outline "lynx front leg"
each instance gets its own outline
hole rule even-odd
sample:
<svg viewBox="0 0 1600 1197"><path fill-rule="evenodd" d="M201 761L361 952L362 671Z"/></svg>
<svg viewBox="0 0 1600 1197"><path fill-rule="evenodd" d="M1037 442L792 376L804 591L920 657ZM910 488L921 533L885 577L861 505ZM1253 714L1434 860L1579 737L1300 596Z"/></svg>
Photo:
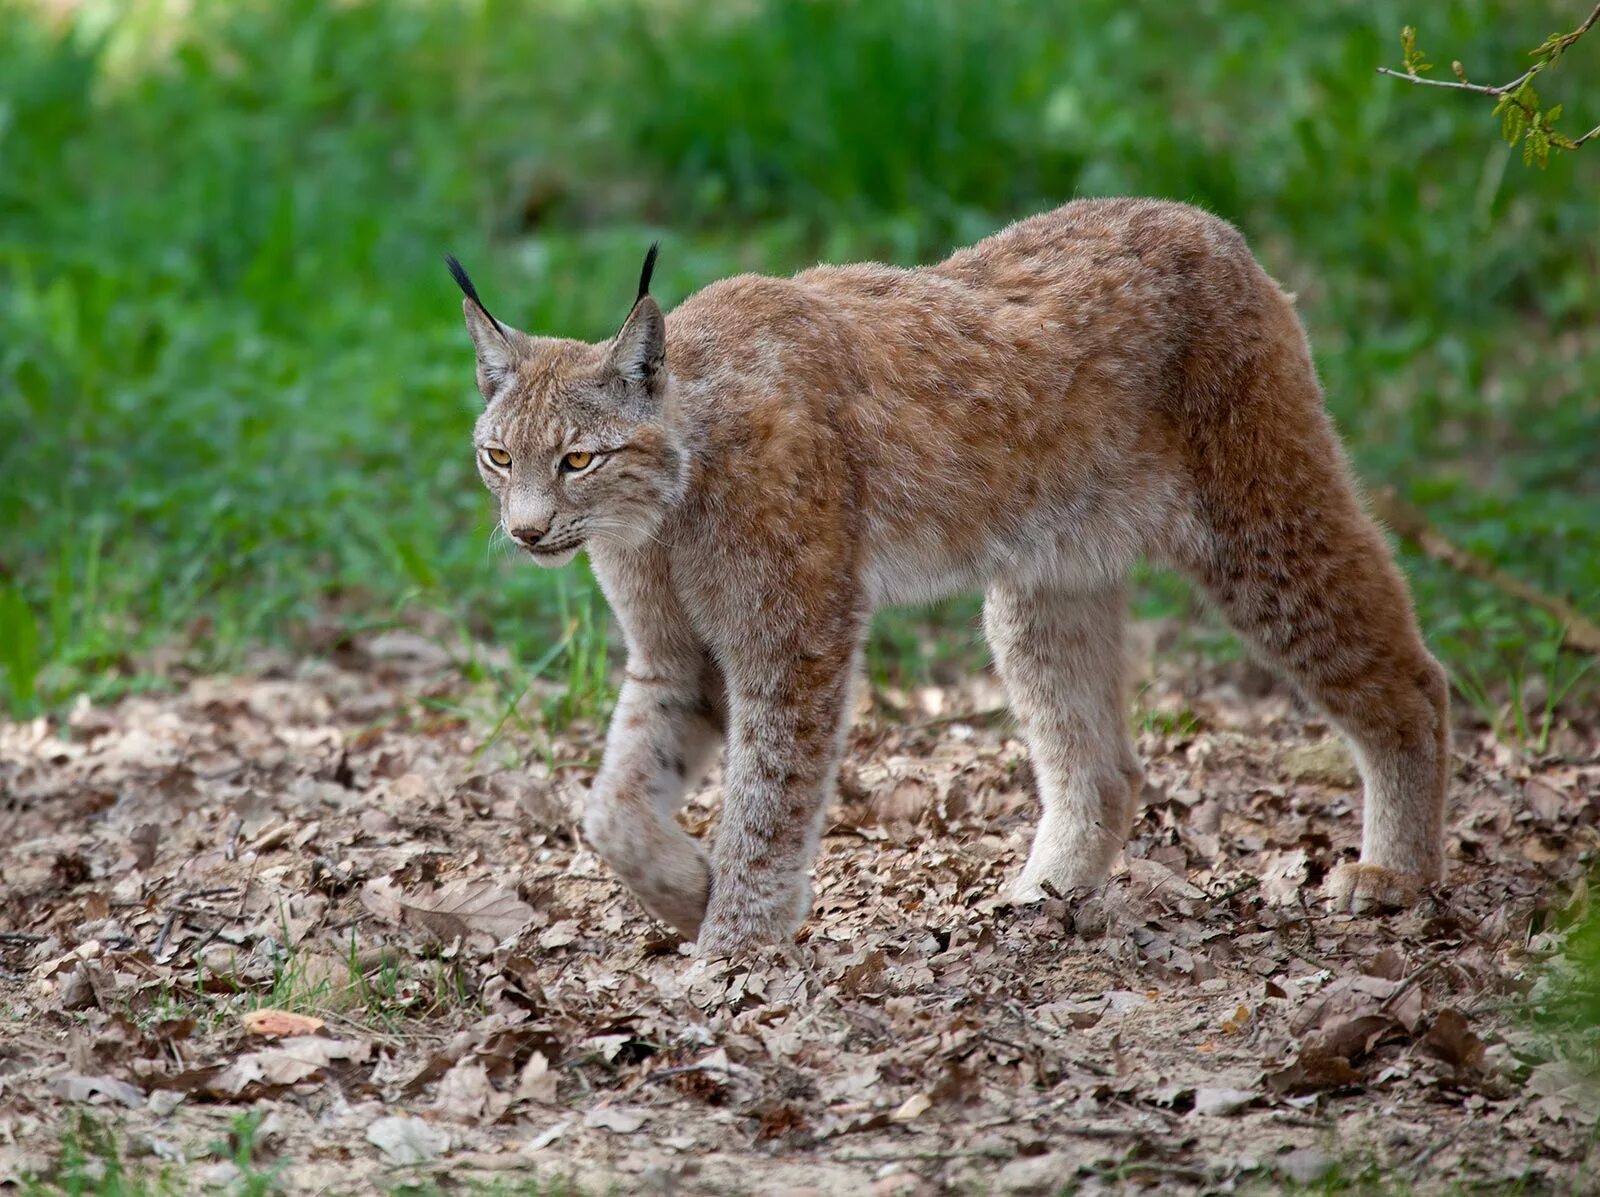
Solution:
<svg viewBox="0 0 1600 1197"><path fill-rule="evenodd" d="M698 674L688 671L670 673L628 672L608 734L603 764L590 793L583 821L586 839L626 883L648 912L689 938L697 936L706 906L710 875L704 850L673 818L691 781L699 777L715 752L721 737L720 681L708 667Z"/></svg>
<svg viewBox="0 0 1600 1197"><path fill-rule="evenodd" d="M1011 900L1028 903L1046 896L1046 884L1058 891L1101 884L1129 832L1142 775L1129 740L1124 710L1124 648L1125 596L1120 586L1082 596L1045 588L1021 589L999 584L986 594L984 629L1014 710L1024 726L1038 783L1042 814L1026 866L1008 890Z"/></svg>
<svg viewBox="0 0 1600 1197"><path fill-rule="evenodd" d="M826 806L834 784L848 718L856 652L854 639L831 650L810 648L776 668L766 662L730 671L730 719L724 808L716 842L713 892L696 948L702 956L729 955L750 946L789 940L811 907L811 890L806 874L815 857Z"/></svg>

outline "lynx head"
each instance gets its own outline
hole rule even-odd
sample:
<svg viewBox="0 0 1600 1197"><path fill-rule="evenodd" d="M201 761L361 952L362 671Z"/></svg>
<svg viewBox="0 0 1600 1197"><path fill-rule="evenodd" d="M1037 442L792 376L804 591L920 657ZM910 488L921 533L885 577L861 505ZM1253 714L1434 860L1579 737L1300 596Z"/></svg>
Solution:
<svg viewBox="0 0 1600 1197"><path fill-rule="evenodd" d="M463 293L466 324L476 349L477 384L487 404L475 427L474 444L480 475L498 501L501 526L540 566L565 565L587 541L640 546L653 536L668 509L683 496L687 462L679 437L666 418L669 385L663 313L648 291L658 246L652 245L645 259L636 303L616 336L602 344L524 334L501 323L485 308L465 271L453 257L446 260Z"/></svg>

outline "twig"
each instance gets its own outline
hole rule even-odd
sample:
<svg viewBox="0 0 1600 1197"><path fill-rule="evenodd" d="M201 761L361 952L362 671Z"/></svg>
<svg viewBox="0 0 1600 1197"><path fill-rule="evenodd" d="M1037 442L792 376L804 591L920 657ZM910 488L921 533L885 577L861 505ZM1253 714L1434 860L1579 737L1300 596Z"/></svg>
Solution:
<svg viewBox="0 0 1600 1197"><path fill-rule="evenodd" d="M1004 705L972 711L955 712L934 717L908 725L907 730L912 731L927 729L955 723L987 723L1008 714L1010 709Z"/></svg>
<svg viewBox="0 0 1600 1197"><path fill-rule="evenodd" d="M1431 79L1401 71L1385 66L1378 66L1376 72L1412 83L1467 91L1494 97L1498 97L1515 90L1528 78L1526 74L1511 84L1496 86L1480 85L1458 80Z"/></svg>
<svg viewBox="0 0 1600 1197"><path fill-rule="evenodd" d="M1015 1151L1007 1148L975 1148L944 1151L929 1151L898 1153L888 1152L839 1153L828 1157L832 1162L877 1163L891 1163L907 1161L934 1162L973 1158L1008 1160L1015 1157Z"/></svg>
<svg viewBox="0 0 1600 1197"><path fill-rule="evenodd" d="M696 1062L688 1064L658 1069L641 1079L649 1082L664 1080L695 1073L720 1073L737 1080L740 1074L730 1067L704 1062Z"/></svg>
<svg viewBox="0 0 1600 1197"><path fill-rule="evenodd" d="M1369 495L1374 512L1401 538L1413 544L1427 556L1460 572L1487 582L1507 594L1544 612L1562 624L1562 645L1582 652L1600 654L1600 625L1583 614L1568 600L1547 594L1449 541L1435 528L1422 511L1399 497L1392 488L1380 488Z"/></svg>
<svg viewBox="0 0 1600 1197"><path fill-rule="evenodd" d="M1465 79L1451 80L1427 79L1413 72L1397 71L1387 67L1377 67L1378 72L1413 83L1448 87L1496 97L1514 93L1590 30L1600 19L1600 5L1597 5L1585 20L1570 33L1553 38L1533 53L1549 49L1550 55L1537 62L1519 77L1509 83L1497 86L1473 84ZM1594 131L1584 137L1592 136Z"/></svg>
<svg viewBox="0 0 1600 1197"><path fill-rule="evenodd" d="M1506 138L1513 146L1525 134L1526 140L1524 156L1526 162L1538 161L1543 167L1551 145L1571 152L1600 134L1599 125L1574 140L1554 130L1553 121L1561 106L1542 113L1530 86L1533 78L1558 61L1561 55L1600 21L1600 3L1585 20L1570 33L1553 35L1532 52L1536 60L1530 68L1511 82L1499 85L1476 84L1469 81L1459 61L1452 63L1458 78L1453 80L1423 78L1418 72L1430 68L1421 62L1422 53L1415 48L1415 30L1408 25L1402 33L1406 59L1404 71L1379 65L1378 73L1415 84L1442 87L1491 97L1499 101L1494 113L1500 114L1510 105L1520 112L1521 126L1513 126L1511 117L1507 115Z"/></svg>
<svg viewBox="0 0 1600 1197"><path fill-rule="evenodd" d="M1445 957L1437 956L1422 965L1403 980L1397 989L1382 1002L1379 1008L1386 1010L1409 992L1421 980L1443 964Z"/></svg>
<svg viewBox="0 0 1600 1197"><path fill-rule="evenodd" d="M1259 878L1250 877L1239 885L1220 893L1207 896L1207 905L1214 905L1231 899L1244 893L1259 887L1261 883Z"/></svg>
<svg viewBox="0 0 1600 1197"><path fill-rule="evenodd" d="M175 909L169 912L162 925L152 949L152 957L159 960L165 947L166 941L181 911Z"/></svg>

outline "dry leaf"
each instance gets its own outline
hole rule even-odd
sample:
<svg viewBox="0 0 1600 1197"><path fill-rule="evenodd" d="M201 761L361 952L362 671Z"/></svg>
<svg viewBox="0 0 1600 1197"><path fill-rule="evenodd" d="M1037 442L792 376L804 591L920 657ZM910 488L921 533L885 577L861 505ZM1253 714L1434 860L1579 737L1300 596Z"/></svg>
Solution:
<svg viewBox="0 0 1600 1197"><path fill-rule="evenodd" d="M70 1102L92 1102L97 1098L104 1098L130 1108L137 1108L145 1104L145 1093L136 1086L109 1076L66 1075L54 1078L50 1083L50 1090Z"/></svg>
<svg viewBox="0 0 1600 1197"><path fill-rule="evenodd" d="M509 750L560 762L483 775L471 755L489 733L469 685L337 652L303 666L281 657L260 677L175 677L174 688L92 709L92 722L0 721L0 785L7 797L0 875L15 901L0 913L0 977L16 1009L0 1058L38 1079L11 1144L0 1132L0 1184L45 1167L74 1101L125 1102L144 1091L139 1139L164 1160L215 1138L215 1124L260 1101L294 1192L359 1188L397 1161L435 1158L470 1137L483 1170L516 1162L631 1192L681 1168L694 1188L740 1191L781 1169L795 1187L977 1189L1003 1175L1045 1193L1089 1159L1138 1153L1156 1190L1181 1189L1190 1168L1221 1192L1294 1168L1316 1175L1317 1159L1281 1162L1278 1145L1301 1145L1296 1108L1321 1116L1379 1106L1397 1160L1428 1154L1428 1172L1511 1186L1531 1166L1536 1187L1575 1192L1597 1105L1592 1082L1564 1064L1518 1065L1539 1048L1515 1007L1532 962L1562 951L1566 913L1528 934L1528 912L1568 907L1559 879L1578 877L1600 831L1600 724L1581 710L1561 720L1550 759L1459 736L1449 832L1461 851L1448 899L1378 920L1305 912L1305 896L1360 843L1360 794L1325 782L1287 783L1281 754L1307 739L1305 717L1253 675L1145 664L1151 710L1195 710L1193 729L1143 738L1146 778L1128 868L1100 889L1015 908L994 899L1027 855L1039 788L1013 721L977 715L1003 702L994 678L903 700L905 709L959 718L921 727L871 714L853 728L809 915L788 960L687 961L572 832L569 798L583 789L602 728L502 729ZM265 1010L227 1026L160 1019L154 999L236 1001L235 981L265 993L273 978L266 941L294 945L298 980L328 1006L373 999L396 1021L380 1052L320 1029L264 1036ZM686 829L712 843L725 777L717 767L681 813ZM1467 1119L1492 1118L1493 1134L1459 1133ZM251 844L277 844L272 859L247 861ZM1330 1105L1327 1090L1370 1091ZM354 950L366 984L349 985Z"/></svg>
<svg viewBox="0 0 1600 1197"><path fill-rule="evenodd" d="M236 1095L257 1084L273 1087L289 1086L311 1078L335 1061L362 1062L370 1056L371 1044L365 1041L333 1039L315 1036L285 1038L277 1046L242 1055L217 1080L214 1087L219 1092Z"/></svg>
<svg viewBox="0 0 1600 1197"><path fill-rule="evenodd" d="M892 1121L901 1122L908 1122L915 1119L932 1107L932 1099L927 1094L919 1092L906 1099L890 1116Z"/></svg>
<svg viewBox="0 0 1600 1197"><path fill-rule="evenodd" d="M1202 1088L1194 1090L1194 1113L1204 1116L1223 1116L1235 1113L1253 1103L1261 1095L1253 1090L1226 1088Z"/></svg>
<svg viewBox="0 0 1600 1197"><path fill-rule="evenodd" d="M367 1126L366 1140L380 1149L388 1163L395 1165L414 1165L435 1159L450 1149L452 1140L448 1130L418 1118L406 1116L396 1116L377 1119Z"/></svg>
<svg viewBox="0 0 1600 1197"><path fill-rule="evenodd" d="M535 910L510 891L490 880L456 880L437 890L406 895L399 904L404 922L427 932L442 943L480 933L499 943L514 937L534 920Z"/></svg>
<svg viewBox="0 0 1600 1197"><path fill-rule="evenodd" d="M523 1067L519 1076L515 1096L520 1099L529 1100L543 1104L554 1104L557 1096L557 1075L550 1070L547 1057L541 1052L535 1051Z"/></svg>
<svg viewBox="0 0 1600 1197"><path fill-rule="evenodd" d="M564 1136L570 1128L572 1124L570 1120L559 1120L546 1128L523 1145L521 1150L525 1155L541 1151Z"/></svg>
<svg viewBox="0 0 1600 1197"><path fill-rule="evenodd" d="M460 1122L496 1122L510 1105L512 1096L495 1091L482 1060L464 1060L450 1069L439 1081L433 1108L443 1117Z"/></svg>
<svg viewBox="0 0 1600 1197"><path fill-rule="evenodd" d="M1256 871L1260 881L1259 891L1264 900L1276 906L1302 906L1307 885L1309 857L1305 849L1298 848L1290 850L1268 850L1260 853Z"/></svg>
<svg viewBox="0 0 1600 1197"><path fill-rule="evenodd" d="M326 1026L323 1020L312 1016L269 1008L260 1008L246 1012L241 1019L241 1025L248 1034L278 1038L289 1036L314 1035Z"/></svg>
<svg viewBox="0 0 1600 1197"><path fill-rule="evenodd" d="M559 921L541 933L538 939L539 946L545 950L552 950L570 945L578 939L578 922L573 919Z"/></svg>
<svg viewBox="0 0 1600 1197"><path fill-rule="evenodd" d="M1484 1044L1470 1028L1465 1017L1455 1008L1440 1009L1422 1044L1458 1072L1474 1070L1481 1066L1485 1053Z"/></svg>
<svg viewBox="0 0 1600 1197"><path fill-rule="evenodd" d="M646 1111L632 1107L600 1106L590 1109L584 1116L583 1125L588 1128L606 1129L621 1134L633 1133L640 1129L647 1119Z"/></svg>

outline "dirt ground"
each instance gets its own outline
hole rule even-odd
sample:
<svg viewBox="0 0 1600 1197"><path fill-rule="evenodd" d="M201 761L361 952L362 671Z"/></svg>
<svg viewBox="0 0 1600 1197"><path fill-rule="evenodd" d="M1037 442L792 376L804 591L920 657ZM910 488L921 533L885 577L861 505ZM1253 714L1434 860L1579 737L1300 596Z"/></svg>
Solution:
<svg viewBox="0 0 1600 1197"><path fill-rule="evenodd" d="M1317 884L1358 842L1359 787L1347 757L1320 723L1247 667L1153 670L1140 700L1146 801L1122 870L1103 890L1014 910L995 901L1002 879L1020 864L1032 823L1032 772L992 681L881 697L858 721L818 868L817 907L795 948L752 962L697 962L640 911L577 836L578 811L598 753L599 731L575 725L548 743L490 692L471 689L429 641L389 632L319 662L264 658L250 676L194 678L172 693L77 708L66 720L0 725L0 1187L54 1167L61 1135L86 1113L115 1132L132 1167L183 1167L190 1186L237 1183L238 1165L210 1152L244 1110L256 1111L255 1160L289 1192L365 1192L386 1186L573 1177L589 1193L1263 1192L1375 1174L1428 1192L1462 1181L1535 1193L1597 1192L1596 1095L1526 1014L1526 997L1555 941L1549 925L1600 847L1600 727L1564 727L1538 758L1465 728L1456 739L1449 885L1410 911L1379 919L1330 915L1316 905ZM710 833L719 794L716 775L684 815L693 830Z"/></svg>

